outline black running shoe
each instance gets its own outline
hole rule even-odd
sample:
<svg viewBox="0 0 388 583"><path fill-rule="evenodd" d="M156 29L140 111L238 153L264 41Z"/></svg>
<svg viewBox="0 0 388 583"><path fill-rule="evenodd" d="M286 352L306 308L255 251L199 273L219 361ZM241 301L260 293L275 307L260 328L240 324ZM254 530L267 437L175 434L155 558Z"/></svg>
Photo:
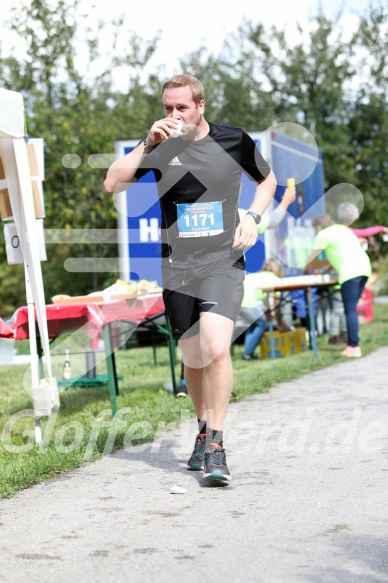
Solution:
<svg viewBox="0 0 388 583"><path fill-rule="evenodd" d="M225 450L221 446L211 445L205 449L204 458L204 465L203 476L207 482L222 482L231 481L232 477L227 467Z"/></svg>
<svg viewBox="0 0 388 583"><path fill-rule="evenodd" d="M199 471L203 470L204 466L204 454L206 446L206 435L197 434L196 439L195 446L191 456L187 463L188 467L187 469L193 471Z"/></svg>
<svg viewBox="0 0 388 583"><path fill-rule="evenodd" d="M181 380L178 385L176 395L177 398L186 397L188 396L188 391L187 386L184 380Z"/></svg>

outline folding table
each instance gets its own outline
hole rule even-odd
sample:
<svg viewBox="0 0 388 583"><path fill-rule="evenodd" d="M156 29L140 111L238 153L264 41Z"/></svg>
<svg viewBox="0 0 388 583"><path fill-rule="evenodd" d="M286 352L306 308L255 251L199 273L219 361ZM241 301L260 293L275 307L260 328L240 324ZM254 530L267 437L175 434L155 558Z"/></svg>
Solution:
<svg viewBox="0 0 388 583"><path fill-rule="evenodd" d="M166 317L166 326L156 322L158 317L165 314L165 309L161 293L150 294L127 300L109 300L102 302L95 302L56 304L46 305L46 311L49 337L54 340L60 335L84 328L90 337L95 338L102 335L104 342L105 357L107 366L109 391L113 416L117 413L117 406L116 397L118 393L118 385L112 338L115 322L126 322L130 330L135 330L138 325L157 328L167 339L173 388L175 394L177 387L175 375L175 342L171 334L168 320ZM29 339L28 314L28 307L21 307L13 314L12 323L16 339Z"/></svg>
<svg viewBox="0 0 388 583"><path fill-rule="evenodd" d="M2 318L0 318L0 338L6 338L10 339L14 338L14 332Z"/></svg>
<svg viewBox="0 0 388 583"><path fill-rule="evenodd" d="M301 290L305 291L305 299L309 316L311 345L313 352L314 358L318 356L316 335L315 318L313 300L312 288L328 288L333 287L338 284L337 276L307 275L305 276L286 277L280 279L276 285L262 290L268 294L279 292ZM272 319L270 316L269 321L269 325L271 352L271 357L275 359L275 346L273 334L273 328Z"/></svg>

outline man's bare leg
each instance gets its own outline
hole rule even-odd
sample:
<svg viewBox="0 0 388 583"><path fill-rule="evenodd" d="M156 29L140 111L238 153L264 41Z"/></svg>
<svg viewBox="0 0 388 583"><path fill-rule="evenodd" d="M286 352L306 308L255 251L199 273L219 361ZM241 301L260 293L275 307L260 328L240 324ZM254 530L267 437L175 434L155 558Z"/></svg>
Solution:
<svg viewBox="0 0 388 583"><path fill-rule="evenodd" d="M185 366L185 379L198 419L206 420L213 430L222 430L230 398L233 381L233 375L230 352L230 345L233 329L233 322L228 318L209 312L203 312L200 316L200 334L190 338L180 340L179 344L183 354L183 359Z"/></svg>
<svg viewBox="0 0 388 583"><path fill-rule="evenodd" d="M234 324L230 319L210 312L205 312L200 314L200 333L194 337L186 339L180 341L185 367L185 377L187 386L193 401L200 427L206 422L206 437L199 431L193 452L188 462L188 470L203 470L203 477L209 482L225 484L232 479L227 466L225 452L223 445L223 426L230 398L233 380L233 375L230 352L230 345Z"/></svg>

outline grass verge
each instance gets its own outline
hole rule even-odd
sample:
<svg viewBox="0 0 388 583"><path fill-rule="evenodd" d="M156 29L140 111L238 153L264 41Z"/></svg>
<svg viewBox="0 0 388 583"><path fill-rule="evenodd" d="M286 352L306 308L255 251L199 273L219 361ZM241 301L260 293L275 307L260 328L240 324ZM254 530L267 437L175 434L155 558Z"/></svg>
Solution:
<svg viewBox="0 0 388 583"><path fill-rule="evenodd" d="M129 350L116 352L117 371L123 376L117 401L119 412L116 423L112 422L108 388L71 388L61 392L61 406L58 414L42 421L43 444L40 448L34 445L34 429L31 400L23 386L27 365L2 366L0 380L0 498L9 497L21 490L61 473L80 467L120 448L151 441L168 429L180 424L183 419L194 416L194 410L189 399L177 399L168 391L164 389L164 384L170 381L170 374L167 348L163 346L157 348L157 365L152 364L152 347L133 348ZM234 384L235 402L247 396L268 391L274 385L299 378L305 374L324 368L342 361L339 347L328 345L325 335L318 339L318 358L314 359L312 351L274 360L261 360L248 362L241 359L242 345L235 344L233 350ZM388 305L374 304L374 321L360 326L361 344L364 356L387 344L388 318ZM72 366L82 367L84 355L74 355L72 359ZM60 377L62 360L55 365L54 374ZM175 372L179 375L179 363Z"/></svg>

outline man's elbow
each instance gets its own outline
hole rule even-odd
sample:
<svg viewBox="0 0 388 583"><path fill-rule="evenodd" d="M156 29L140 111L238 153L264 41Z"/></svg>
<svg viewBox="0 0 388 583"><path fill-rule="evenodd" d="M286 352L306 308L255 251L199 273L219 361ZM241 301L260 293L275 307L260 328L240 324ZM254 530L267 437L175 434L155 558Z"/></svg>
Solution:
<svg viewBox="0 0 388 583"><path fill-rule="evenodd" d="M275 175L273 171L271 170L269 174L266 178L266 180L272 187L274 192L275 192L277 184L276 176Z"/></svg>
<svg viewBox="0 0 388 583"><path fill-rule="evenodd" d="M106 178L103 184L103 186L105 190L108 194L113 194L114 192L115 185L112 180L111 180L108 178Z"/></svg>
<svg viewBox="0 0 388 583"><path fill-rule="evenodd" d="M127 189L129 185L125 183L119 183L115 180L109 177L107 177L104 182L103 186L105 190L108 194L115 195Z"/></svg>
<svg viewBox="0 0 388 583"><path fill-rule="evenodd" d="M117 180L113 180L108 175L103 184L105 191L109 194L115 195L120 193L126 190L132 186L136 181L134 178L127 182L117 182Z"/></svg>
<svg viewBox="0 0 388 583"><path fill-rule="evenodd" d="M271 169L268 174L265 178L260 184L260 186L264 186L265 187L267 191L269 191L274 195L276 189L277 183L277 181L275 175Z"/></svg>

